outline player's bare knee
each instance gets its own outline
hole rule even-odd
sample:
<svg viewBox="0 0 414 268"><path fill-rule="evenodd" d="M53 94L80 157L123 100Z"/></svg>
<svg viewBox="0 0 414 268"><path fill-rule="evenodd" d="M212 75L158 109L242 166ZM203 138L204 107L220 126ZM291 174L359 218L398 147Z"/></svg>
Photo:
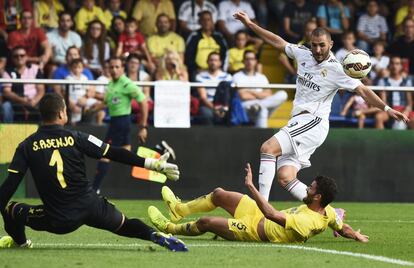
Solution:
<svg viewBox="0 0 414 268"><path fill-rule="evenodd" d="M212 202L217 206L219 206L221 202L221 201L225 195L226 191L222 188L218 187L219 188L215 188L212 193Z"/></svg>
<svg viewBox="0 0 414 268"><path fill-rule="evenodd" d="M277 174L277 178L279 185L283 187L288 184L288 183L294 179L294 178L290 172L282 168L278 170Z"/></svg>

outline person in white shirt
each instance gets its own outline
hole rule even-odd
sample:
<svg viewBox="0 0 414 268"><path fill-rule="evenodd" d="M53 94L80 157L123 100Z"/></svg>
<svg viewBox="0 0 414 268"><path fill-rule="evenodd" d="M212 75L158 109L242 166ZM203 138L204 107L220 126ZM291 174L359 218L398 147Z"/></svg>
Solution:
<svg viewBox="0 0 414 268"><path fill-rule="evenodd" d="M261 128L267 128L268 117L272 114L273 111L287 100L288 96L284 90L280 90L274 94L273 94L271 89L255 88L241 88L238 92L243 106L248 112L251 120L255 121L255 126ZM250 50L246 50L243 57L244 69L234 74L233 79L234 83L243 85L244 84L256 83L259 85L263 85L270 84L266 76L256 71L257 70L258 60L256 54Z"/></svg>
<svg viewBox="0 0 414 268"><path fill-rule="evenodd" d="M51 31L47 33L47 37L49 41L50 45L52 49L53 57L52 55L53 62L59 65L67 63L65 58L68 48L75 46L80 49L82 45L81 37L75 32L70 30L73 25L73 20L71 14L65 11L59 14L59 24L58 28Z"/></svg>
<svg viewBox="0 0 414 268"><path fill-rule="evenodd" d="M216 91L216 87L198 87L197 90L200 102L199 112L201 119L201 123L210 125L219 120L222 115L221 112L221 107L215 107L213 103L214 98ZM207 60L208 66L208 70L203 71L196 75L196 82L218 82L225 81L232 82L232 77L229 73L222 71L222 61L219 52L211 52L208 56Z"/></svg>
<svg viewBox="0 0 414 268"><path fill-rule="evenodd" d="M180 27L180 31L185 35L189 34L193 31L198 31L201 27L199 23L199 18L198 14L202 11L207 10L212 14L213 22L217 23L218 11L215 5L209 1L205 0L197 0L193 1L189 0L182 3L179 10L178 14L178 18Z"/></svg>
<svg viewBox="0 0 414 268"><path fill-rule="evenodd" d="M277 175L279 184L294 196L297 200L303 201L307 194L307 186L296 178L299 170L310 166L309 158L318 147L324 142L329 130L329 115L333 98L338 89L341 88L353 91L362 96L367 103L384 111L392 118L408 122L407 116L389 107L371 90L365 86L358 80L348 77L344 72L342 66L335 58L331 51L333 44L330 33L325 29L320 27L314 30L311 37L311 49L288 43L281 37L262 28L250 20L249 16L244 12L238 12L233 15L248 28L277 49L285 52L290 58L294 58L298 64L297 77L297 86L293 105L292 116L287 125L281 129L273 136L262 144L259 177L259 183L260 193L268 200L271 187L275 175L276 163L278 168Z"/></svg>
<svg viewBox="0 0 414 268"><path fill-rule="evenodd" d="M388 56L384 55L386 43L383 41L377 41L374 43L373 50L373 55L370 57L372 65L372 69L369 74L369 78L373 81L375 81L387 75L388 72L387 68L391 59Z"/></svg>
<svg viewBox="0 0 414 268"><path fill-rule="evenodd" d="M227 0L221 2L218 7L219 15L217 24L219 31L223 33L229 43L233 43L232 42L234 35L237 31L246 29L246 27L241 23L233 18L232 16L235 12L240 11L246 12L251 19L255 19L255 13L250 3L242 0Z"/></svg>
<svg viewBox="0 0 414 268"><path fill-rule="evenodd" d="M348 53L353 50L356 49L355 44L356 41L354 33L351 31L346 31L346 32L342 34L342 39L343 47L338 50L335 54L336 59L341 63L343 62L343 60Z"/></svg>

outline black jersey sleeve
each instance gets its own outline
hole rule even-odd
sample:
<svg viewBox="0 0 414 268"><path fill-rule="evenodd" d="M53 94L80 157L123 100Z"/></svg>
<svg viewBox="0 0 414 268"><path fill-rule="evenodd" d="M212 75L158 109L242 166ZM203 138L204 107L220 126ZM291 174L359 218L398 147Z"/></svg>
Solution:
<svg viewBox="0 0 414 268"><path fill-rule="evenodd" d="M25 174L28 168L28 164L27 157L25 151L25 142L21 142L23 143L20 143L18 147L17 147L11 163L10 164L8 170L8 172L14 173Z"/></svg>
<svg viewBox="0 0 414 268"><path fill-rule="evenodd" d="M93 135L81 132L75 132L75 141L79 150L85 154L90 157L99 159L105 156L109 148L109 144L106 143L94 136Z"/></svg>

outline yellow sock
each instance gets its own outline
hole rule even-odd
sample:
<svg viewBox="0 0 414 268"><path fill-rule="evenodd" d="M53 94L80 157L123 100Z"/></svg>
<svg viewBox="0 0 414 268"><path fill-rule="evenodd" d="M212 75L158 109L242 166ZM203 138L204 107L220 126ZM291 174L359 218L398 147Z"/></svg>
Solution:
<svg viewBox="0 0 414 268"><path fill-rule="evenodd" d="M178 235L195 236L203 234L203 233L198 230L195 220L190 222L179 224L169 223L166 230L167 232L172 234L174 235Z"/></svg>
<svg viewBox="0 0 414 268"><path fill-rule="evenodd" d="M212 193L210 193L210 194L202 196L186 203L178 203L175 208L178 213L182 216L184 217L191 214L199 212L208 212L214 210L216 207L212 201Z"/></svg>

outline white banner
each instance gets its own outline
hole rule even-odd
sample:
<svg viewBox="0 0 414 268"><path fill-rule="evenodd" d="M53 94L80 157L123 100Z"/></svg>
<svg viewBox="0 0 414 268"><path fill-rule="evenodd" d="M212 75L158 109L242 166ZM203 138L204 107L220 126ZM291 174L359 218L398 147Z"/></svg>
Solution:
<svg viewBox="0 0 414 268"><path fill-rule="evenodd" d="M155 83L154 100L154 126L162 128L190 128L190 84L182 81L158 81Z"/></svg>

